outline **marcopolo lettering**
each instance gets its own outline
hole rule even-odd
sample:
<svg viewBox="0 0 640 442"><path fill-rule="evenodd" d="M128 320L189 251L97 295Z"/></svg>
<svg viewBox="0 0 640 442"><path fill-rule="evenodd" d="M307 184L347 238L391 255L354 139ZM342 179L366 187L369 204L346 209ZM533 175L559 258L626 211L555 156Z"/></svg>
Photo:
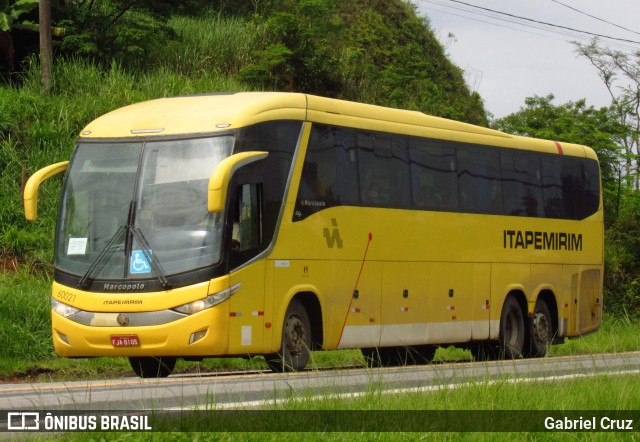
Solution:
<svg viewBox="0 0 640 442"><path fill-rule="evenodd" d="M106 283L102 286L104 291L131 291L144 290L146 284L142 283Z"/></svg>
<svg viewBox="0 0 640 442"><path fill-rule="evenodd" d="M503 247L506 249L522 249L579 251L583 251L583 239L582 234L563 232L524 231L518 230L504 230L503 237Z"/></svg>

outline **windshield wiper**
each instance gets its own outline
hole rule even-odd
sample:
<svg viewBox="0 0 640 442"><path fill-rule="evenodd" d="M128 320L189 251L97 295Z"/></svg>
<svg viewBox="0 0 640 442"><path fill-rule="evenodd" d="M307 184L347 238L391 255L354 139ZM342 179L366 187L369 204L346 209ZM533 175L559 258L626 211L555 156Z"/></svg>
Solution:
<svg viewBox="0 0 640 442"><path fill-rule="evenodd" d="M152 257L150 250L152 250L142 231L138 228L131 226L128 228L141 245L141 251L151 267L151 271L153 275L160 283L164 290L171 289L171 285L166 277L166 273L159 261L156 257Z"/></svg>
<svg viewBox="0 0 640 442"><path fill-rule="evenodd" d="M165 271L157 258L152 256L150 252L151 248L143 233L140 229L130 225L122 225L116 232L101 251L78 283L79 289L87 289L94 279L91 275L99 265L115 243L124 235L131 233L137 239L141 246L141 251L147 261L150 265L152 274L160 283L163 289L167 290L171 288L171 285L167 279Z"/></svg>
<svg viewBox="0 0 640 442"><path fill-rule="evenodd" d="M100 252L96 258L80 280L77 286L81 289L86 289L94 279L91 276L97 267L104 258L115 242L129 230L128 227L124 225L119 227L115 234L111 238Z"/></svg>
<svg viewBox="0 0 640 442"><path fill-rule="evenodd" d="M127 218L127 224L120 226L116 232L101 251L78 283L79 289L87 289L94 279L92 275L95 270L110 250L114 243L124 235L124 253L129 261L132 255L133 242L133 238L137 239L141 247L141 252L150 265L152 274L159 282L163 289L167 290L172 287L166 277L166 273L157 258L153 257L150 251L152 250L142 231L134 226L135 216L136 199L134 198L130 203ZM127 274L126 268L124 269L125 275Z"/></svg>

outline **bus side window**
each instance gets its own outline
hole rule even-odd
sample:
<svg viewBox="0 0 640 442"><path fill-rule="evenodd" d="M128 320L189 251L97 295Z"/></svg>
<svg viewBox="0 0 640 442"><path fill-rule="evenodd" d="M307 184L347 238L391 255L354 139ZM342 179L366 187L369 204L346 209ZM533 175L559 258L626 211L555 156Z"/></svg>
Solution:
<svg viewBox="0 0 640 442"><path fill-rule="evenodd" d="M358 174L360 185L362 205L367 205L397 208L401 208L411 206L411 189L409 169L409 157L406 137L400 136L392 136L380 133L368 134L363 132L357 135L358 146Z"/></svg>
<svg viewBox="0 0 640 442"><path fill-rule="evenodd" d="M501 152L502 174L502 189L504 209L506 215L517 216L526 216L533 217L544 216L542 202L542 189L540 171L540 161L539 156L528 152L523 152L513 149L506 149Z"/></svg>
<svg viewBox="0 0 640 442"><path fill-rule="evenodd" d="M458 209L458 186L456 158L455 150L443 142L415 138L410 141L411 172L414 200L413 204L421 210L438 210L450 211Z"/></svg>
<svg viewBox="0 0 640 442"><path fill-rule="evenodd" d="M236 211L233 218L232 250L241 253L253 251L259 251L262 241L262 215L261 211L262 191L262 183L258 184L245 184L238 187L238 193Z"/></svg>
<svg viewBox="0 0 640 442"><path fill-rule="evenodd" d="M542 183L545 217L557 219L560 218L573 217L573 213L569 213L567 209L567 203L572 198L565 198L562 179L562 162L563 158L559 156L548 155L541 158Z"/></svg>
<svg viewBox="0 0 640 442"><path fill-rule="evenodd" d="M494 149L471 145L459 147L457 151L459 196L460 206L463 211L474 213L502 213L502 195L500 181L500 167L498 151Z"/></svg>

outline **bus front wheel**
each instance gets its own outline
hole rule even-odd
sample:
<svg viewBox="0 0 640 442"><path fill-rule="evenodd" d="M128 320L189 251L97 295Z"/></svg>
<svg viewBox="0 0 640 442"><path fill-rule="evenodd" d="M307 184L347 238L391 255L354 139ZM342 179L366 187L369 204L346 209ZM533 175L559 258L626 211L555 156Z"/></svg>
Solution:
<svg viewBox="0 0 640 442"><path fill-rule="evenodd" d="M177 359L174 357L129 357L130 364L134 372L141 378L160 378L169 376L174 369Z"/></svg>
<svg viewBox="0 0 640 442"><path fill-rule="evenodd" d="M281 348L279 354L269 355L265 358L271 370L275 372L280 372L301 371L306 365L310 356L311 340L311 327L308 314L303 304L299 301L294 299L290 304L285 315L282 333Z"/></svg>
<svg viewBox="0 0 640 442"><path fill-rule="evenodd" d="M525 323L521 307L516 298L512 296L508 296L505 301L501 315L500 326L500 349L505 359L516 359L522 357L524 348L525 338Z"/></svg>

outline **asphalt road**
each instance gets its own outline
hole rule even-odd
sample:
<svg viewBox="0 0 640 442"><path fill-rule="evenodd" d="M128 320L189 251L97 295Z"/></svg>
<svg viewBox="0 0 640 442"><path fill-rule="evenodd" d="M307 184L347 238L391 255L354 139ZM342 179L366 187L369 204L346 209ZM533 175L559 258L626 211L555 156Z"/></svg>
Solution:
<svg viewBox="0 0 640 442"><path fill-rule="evenodd" d="M412 391L425 391L479 381L514 381L546 379L555 380L606 373L627 374L640 374L640 352L633 353L588 355L509 361L442 364L376 369L345 369L276 374L270 373L220 374L215 373L154 379L125 378L121 379L44 383L0 384L0 408L7 410L151 410L219 409L259 407L298 397L305 398L322 394L356 396L374 388L391 392Z"/></svg>

